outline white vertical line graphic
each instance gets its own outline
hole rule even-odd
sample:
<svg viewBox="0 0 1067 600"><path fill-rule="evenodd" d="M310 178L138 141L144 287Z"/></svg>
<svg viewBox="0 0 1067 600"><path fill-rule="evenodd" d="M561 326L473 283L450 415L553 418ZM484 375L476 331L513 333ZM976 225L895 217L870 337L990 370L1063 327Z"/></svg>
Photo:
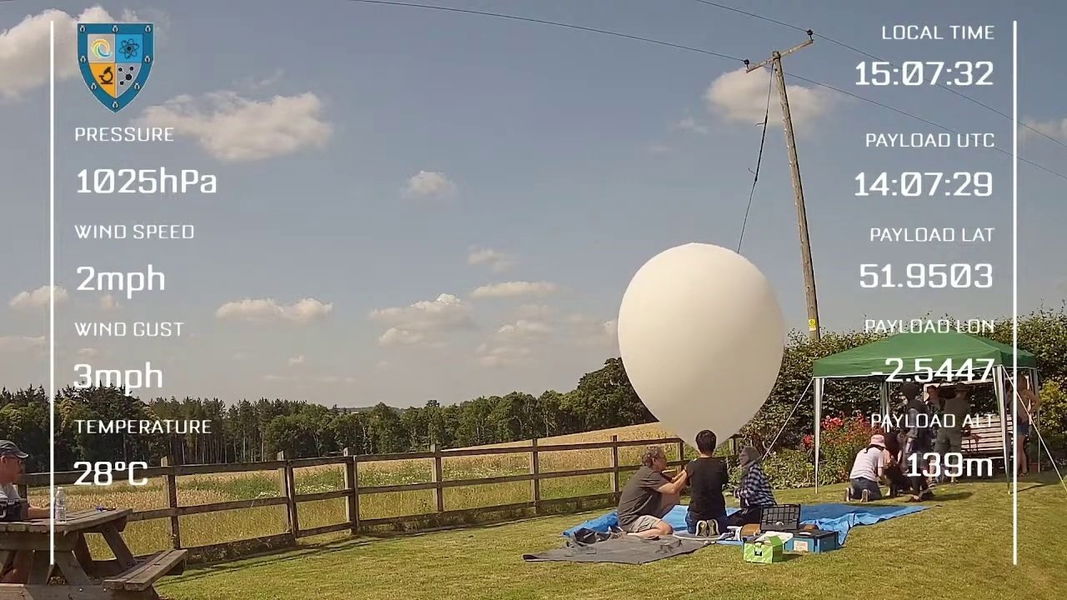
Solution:
<svg viewBox="0 0 1067 600"><path fill-rule="evenodd" d="M49 471L50 505L49 550L50 564L55 565L55 400L56 396L55 377L55 172L54 168L55 158L55 129L54 125L55 115L55 30L54 21L50 21L50 68L49 91L49 202L49 252L50 270L49 283L50 287L49 302L49 412L50 430Z"/></svg>
<svg viewBox="0 0 1067 600"><path fill-rule="evenodd" d="M1019 454L1018 417L1015 412L1019 409L1017 365L1018 359L1018 72L1017 21L1013 20L1012 25L1012 208L1012 310L1013 317L1012 330L1012 418L1013 446L1012 507L1013 529L1012 558L1013 565L1018 565L1018 473L1019 469L1018 458Z"/></svg>

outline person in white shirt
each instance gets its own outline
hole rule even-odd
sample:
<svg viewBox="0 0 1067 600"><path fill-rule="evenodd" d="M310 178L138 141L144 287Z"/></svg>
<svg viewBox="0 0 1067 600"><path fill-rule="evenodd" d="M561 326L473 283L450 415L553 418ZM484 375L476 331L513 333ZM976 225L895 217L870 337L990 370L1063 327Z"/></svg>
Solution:
<svg viewBox="0 0 1067 600"><path fill-rule="evenodd" d="M884 472L887 462L887 454L884 436L879 433L871 437L869 445L857 454L849 476L850 484L846 491L845 498L846 502L856 499L866 502L870 500L880 499L882 496L879 485L884 476Z"/></svg>

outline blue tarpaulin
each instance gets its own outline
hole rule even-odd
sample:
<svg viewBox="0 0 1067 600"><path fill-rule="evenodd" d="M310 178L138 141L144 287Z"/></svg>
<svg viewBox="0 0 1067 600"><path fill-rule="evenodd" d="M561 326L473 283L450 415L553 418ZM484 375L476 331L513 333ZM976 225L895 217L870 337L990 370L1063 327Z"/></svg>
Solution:
<svg viewBox="0 0 1067 600"><path fill-rule="evenodd" d="M915 513L930 508L922 505L900 506L856 505L836 503L804 505L801 508L801 523L811 523L823 530L837 532L839 545L843 545L850 529L857 525L869 525L893 518ZM569 537L578 529L583 527L597 531L605 532L619 523L615 511L590 520L567 530L562 534ZM673 508L664 519L677 531L686 532L685 515L688 507L679 505ZM728 508L726 512L731 513L738 509Z"/></svg>

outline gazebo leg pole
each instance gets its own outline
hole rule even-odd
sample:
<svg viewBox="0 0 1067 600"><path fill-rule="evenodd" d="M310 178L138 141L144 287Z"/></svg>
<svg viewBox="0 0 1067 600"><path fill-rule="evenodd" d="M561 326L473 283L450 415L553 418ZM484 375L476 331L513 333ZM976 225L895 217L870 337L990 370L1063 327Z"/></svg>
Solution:
<svg viewBox="0 0 1067 600"><path fill-rule="evenodd" d="M888 417L890 413L889 388L889 382L887 380L881 382L880 387L880 404L879 408L883 419L882 422L884 424L889 422ZM889 428L885 426L883 428L888 434Z"/></svg>
<svg viewBox="0 0 1067 600"><path fill-rule="evenodd" d="M814 418L815 422L814 427L814 444L815 452L814 456L815 490L816 495L819 490L820 458L821 424L821 409L824 379L820 378L814 378L815 388Z"/></svg>
<svg viewBox="0 0 1067 600"><path fill-rule="evenodd" d="M1035 368L1030 369L1032 390L1040 402L1040 387L1037 369ZM1036 431L1039 425L1037 415L1039 413L1039 409L1029 416L1033 427ZM1039 447L1037 454L1037 472L1040 473L1041 469L1041 463L1042 453ZM1040 433L1038 430L1038 434L1040 437ZM1054 461L1052 466L1055 466Z"/></svg>
<svg viewBox="0 0 1067 600"><path fill-rule="evenodd" d="M1003 366L999 366L994 372L994 379L995 395L998 402L998 406L1002 439L1002 448L1006 481L1010 483L1011 479L1010 465L1008 457L1008 435L1007 431L1005 393L1006 395L1005 382L1006 371Z"/></svg>

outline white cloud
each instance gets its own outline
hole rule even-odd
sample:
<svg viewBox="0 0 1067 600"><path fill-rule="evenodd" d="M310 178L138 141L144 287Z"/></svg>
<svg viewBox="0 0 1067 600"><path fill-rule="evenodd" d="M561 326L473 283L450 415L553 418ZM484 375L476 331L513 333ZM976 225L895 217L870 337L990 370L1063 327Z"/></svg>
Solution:
<svg viewBox="0 0 1067 600"><path fill-rule="evenodd" d="M332 126L322 119L322 102L314 93L308 92L292 96L275 96L268 100L253 100L245 98L232 91L218 91L197 98L187 95L178 96L162 104L146 108L136 122L148 126L173 127L177 134L191 136L211 155L221 160L233 162L258 160L289 154L311 146L322 147L332 134Z"/></svg>
<svg viewBox="0 0 1067 600"><path fill-rule="evenodd" d="M297 380L296 376L290 375L267 374L263 376L263 380L270 382L292 382Z"/></svg>
<svg viewBox="0 0 1067 600"><path fill-rule="evenodd" d="M565 319L565 323L576 344L586 346L605 346L610 348L617 345L617 319L605 320L579 314L572 314Z"/></svg>
<svg viewBox="0 0 1067 600"><path fill-rule="evenodd" d="M534 320L520 319L515 322L506 324L502 326L497 330L496 334L498 338L508 340L522 340L541 339L553 332L553 328L547 322Z"/></svg>
<svg viewBox="0 0 1067 600"><path fill-rule="evenodd" d="M487 285L476 288L471 294L471 298L501 298L525 296L544 296L555 292L559 287L554 283L543 281L538 282L518 281L512 281Z"/></svg>
<svg viewBox="0 0 1067 600"><path fill-rule="evenodd" d="M303 354L288 358L288 365L291 367L305 364L306 360L305 356Z"/></svg>
<svg viewBox="0 0 1067 600"><path fill-rule="evenodd" d="M18 98L25 92L47 83L49 76L50 21L55 23L55 54L56 78L60 80L70 78L78 74L78 64L74 59L76 52L76 22L115 22L108 12L99 6L92 6L76 17L55 9L48 9L36 15L29 15L12 28L0 32L0 96L7 99ZM124 20L135 20L134 15L124 14Z"/></svg>
<svg viewBox="0 0 1067 600"><path fill-rule="evenodd" d="M1067 118L1056 120L1040 121L1028 118L1023 120L1024 124L1043 134L1053 138L1057 140L1067 142ZM1034 139L1040 137L1036 132L1030 129L1023 128L1020 132L1025 140Z"/></svg>
<svg viewBox="0 0 1067 600"><path fill-rule="evenodd" d="M647 150L650 154L659 155L667 154L673 152L674 148L664 144L655 143L651 144L647 148Z"/></svg>
<svg viewBox="0 0 1067 600"><path fill-rule="evenodd" d="M288 305L280 304L273 299L246 299L225 303L216 310L216 317L220 319L229 319L256 322L291 322L299 324L305 324L324 318L333 311L333 303L325 303L313 298L305 298Z"/></svg>
<svg viewBox="0 0 1067 600"><path fill-rule="evenodd" d="M45 285L31 291L24 291L19 293L8 302L11 308L24 310L29 309L34 309L48 306L50 301L49 286ZM66 289L56 285L55 292L55 300L57 304L64 302L68 299L69 295Z"/></svg>
<svg viewBox="0 0 1067 600"><path fill-rule="evenodd" d="M705 134L709 133L709 128L706 126L696 121L693 117L689 116L673 124L672 129L691 132L701 134Z"/></svg>
<svg viewBox="0 0 1067 600"><path fill-rule="evenodd" d="M102 353L99 349L92 347L85 347L77 350L76 353L79 357L88 359L97 357Z"/></svg>
<svg viewBox="0 0 1067 600"><path fill-rule="evenodd" d="M427 341L426 333L407 330L395 327L391 327L384 332L378 339L380 346L406 346L422 344Z"/></svg>
<svg viewBox="0 0 1067 600"><path fill-rule="evenodd" d="M45 336L30 337L32 336L0 336L0 352L21 353L32 350L39 350L44 349L46 342Z"/></svg>
<svg viewBox="0 0 1067 600"><path fill-rule="evenodd" d="M555 314L555 310L550 306L543 304L523 304L518 307L515 312L518 318L523 319L531 319L545 321L549 319Z"/></svg>
<svg viewBox="0 0 1067 600"><path fill-rule="evenodd" d="M503 345L491 346L487 344L481 344L476 350L478 363L484 367L491 368L496 368L520 365L529 363L532 354L532 350L526 347L515 345Z"/></svg>
<svg viewBox="0 0 1067 600"><path fill-rule="evenodd" d="M497 273L503 272L511 268L515 263L514 257L508 254L489 248L472 248L468 255L468 264L473 265L484 265L489 267L492 272Z"/></svg>
<svg viewBox="0 0 1067 600"><path fill-rule="evenodd" d="M470 306L454 295L442 293L434 300L419 301L406 307L393 307L374 310L370 314L370 318L391 326L378 338L381 346L433 344L435 335L446 331L473 328L473 321L470 314Z"/></svg>
<svg viewBox="0 0 1067 600"><path fill-rule="evenodd" d="M409 178L403 191L404 196L411 198L427 198L434 197L441 198L453 195L458 187L442 172L420 170L418 173Z"/></svg>
<svg viewBox="0 0 1067 600"><path fill-rule="evenodd" d="M704 96L708 109L728 120L749 123L761 123L766 109L769 71L763 69L758 73L746 73L744 67L740 69L722 74L711 83ZM834 99L826 90L798 85L787 84L791 112L794 123L797 127L804 127L829 110ZM780 105L776 97L771 97L770 117L772 122L781 123L781 114ZM772 88L772 94L778 95Z"/></svg>
<svg viewBox="0 0 1067 600"><path fill-rule="evenodd" d="M119 309L121 306L114 296L110 294L108 294L101 297L99 301L99 308L104 311L113 311Z"/></svg>

